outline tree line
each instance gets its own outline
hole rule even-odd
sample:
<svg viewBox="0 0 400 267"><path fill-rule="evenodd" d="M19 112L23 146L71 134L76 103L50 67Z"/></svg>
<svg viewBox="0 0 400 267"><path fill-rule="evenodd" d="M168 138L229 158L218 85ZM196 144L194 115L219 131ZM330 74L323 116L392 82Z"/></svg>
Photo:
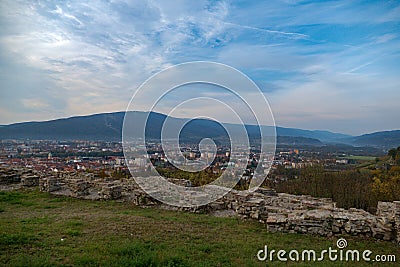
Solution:
<svg viewBox="0 0 400 267"><path fill-rule="evenodd" d="M303 168L295 178L279 181L267 181L266 185L277 190L279 192L284 192L292 194L298 194L311 195L317 197L326 197L330 198L337 203L338 207L347 208L360 208L371 212L375 212L378 201L391 201L400 200L400 148L389 150L388 155L368 168L356 168L351 170L337 171L326 171L322 165Z"/></svg>

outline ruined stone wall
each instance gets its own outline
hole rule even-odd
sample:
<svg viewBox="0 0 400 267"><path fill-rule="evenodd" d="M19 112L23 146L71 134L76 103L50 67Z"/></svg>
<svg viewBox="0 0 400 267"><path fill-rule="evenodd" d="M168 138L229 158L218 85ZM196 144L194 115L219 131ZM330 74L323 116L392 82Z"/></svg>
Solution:
<svg viewBox="0 0 400 267"><path fill-rule="evenodd" d="M6 187L12 185L16 185L20 187L31 187L38 186L39 184L39 174L33 170L32 169L22 168L0 168L0 185Z"/></svg>
<svg viewBox="0 0 400 267"><path fill-rule="evenodd" d="M97 177L91 173L65 173L59 172L41 178L39 187L41 191L48 192L56 195L60 195L93 200L118 200L132 202L137 205L155 205L157 202L140 189L133 179L125 179L115 180L108 178L103 178Z"/></svg>
<svg viewBox="0 0 400 267"><path fill-rule="evenodd" d="M379 201L377 206L377 210L376 212L377 216L385 217L389 218L393 220L395 219L396 205L396 203L394 202L383 202Z"/></svg>
<svg viewBox="0 0 400 267"><path fill-rule="evenodd" d="M255 192L248 194L244 192L233 190L220 199L205 206L194 208L177 208L163 205L165 208L181 210L192 212L204 212L235 215L243 219L256 220L265 225L269 231L274 232L304 233L325 236L340 235L345 234L371 237L384 240L394 240L400 243L400 201L390 202L378 202L376 216L363 210L353 208L349 209L337 208L335 202L327 198L316 198L309 196L302 196L278 193L273 190L260 188ZM90 173L62 173L40 174L40 180L38 174L31 171L9 170L3 173L0 169L0 177L2 182L19 183L25 186L32 186L39 185L40 190L54 194L94 200L110 200L115 199L132 202L137 205L162 205L147 194L135 183L134 179L124 179L116 180L100 178ZM186 181L180 182L184 185L190 184Z"/></svg>
<svg viewBox="0 0 400 267"><path fill-rule="evenodd" d="M353 208L348 210L336 208L336 203L329 199L320 199L307 196L300 196L285 194L278 194L274 196L258 194L243 195L233 191L230 196L225 196L227 203L227 207L233 209L239 217L246 219L255 219L266 225L267 229L272 232L281 232L300 233L317 234L323 236L328 236L344 234L367 236L385 240L394 240L396 231L394 228L394 220L385 216L375 216L363 210Z"/></svg>

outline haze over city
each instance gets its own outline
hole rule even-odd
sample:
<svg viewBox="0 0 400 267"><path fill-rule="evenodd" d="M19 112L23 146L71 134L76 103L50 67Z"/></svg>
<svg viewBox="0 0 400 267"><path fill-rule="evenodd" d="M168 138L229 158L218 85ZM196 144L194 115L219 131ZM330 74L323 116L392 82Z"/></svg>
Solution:
<svg viewBox="0 0 400 267"><path fill-rule="evenodd" d="M114 1L110 2L100 1L30 2L0 1L0 124L37 120L46 120L64 117L125 110L136 88L153 74L169 66L189 61L215 61L235 67L254 80L269 100L277 125L307 129L318 129L351 134L356 134L400 128L398 122L400 91L399 60L400 4L396 1L335 1L319 2L297 1ZM211 97L218 92L210 85L203 94ZM199 106L185 112L181 117L191 117Z"/></svg>

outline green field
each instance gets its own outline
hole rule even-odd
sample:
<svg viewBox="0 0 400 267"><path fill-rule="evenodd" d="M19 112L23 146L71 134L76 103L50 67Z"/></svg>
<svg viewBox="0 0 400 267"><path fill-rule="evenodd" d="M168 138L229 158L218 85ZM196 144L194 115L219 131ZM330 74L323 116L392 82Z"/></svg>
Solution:
<svg viewBox="0 0 400 267"><path fill-rule="evenodd" d="M321 262L314 264L307 262L290 262L286 263L274 262L259 262L256 257L257 251L267 245L272 249L298 250L309 249L320 251L329 247L336 248L336 238L325 238L296 234L268 233L262 225L256 222L246 222L233 218L218 218L203 214L197 214L169 211L153 208L139 208L127 203L121 203L113 201L86 201L63 197L56 197L35 191L20 191L16 192L0 192L0 265L11 266L53 266L57 265L68 266L74 265L81 266L267 266L321 266ZM374 254L393 254L397 256L397 265L400 259L400 246L393 243L353 237L346 237L349 244L348 249L372 250ZM368 264L362 262L349 264L359 266L398 266L394 263L378 264ZM347 266L346 262L336 262L325 261L322 266Z"/></svg>
<svg viewBox="0 0 400 267"><path fill-rule="evenodd" d="M376 157L368 156L344 156L346 157L342 157L340 158L352 160L369 161L372 161L376 159Z"/></svg>

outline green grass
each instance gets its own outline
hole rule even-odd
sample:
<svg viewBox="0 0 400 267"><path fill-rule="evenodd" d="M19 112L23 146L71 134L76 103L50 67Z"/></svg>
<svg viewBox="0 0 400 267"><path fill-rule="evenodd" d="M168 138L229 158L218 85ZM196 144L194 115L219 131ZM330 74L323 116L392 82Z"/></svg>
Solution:
<svg viewBox="0 0 400 267"><path fill-rule="evenodd" d="M376 159L376 157L368 156L346 156L341 158L346 159L358 160L362 161L372 161Z"/></svg>
<svg viewBox="0 0 400 267"><path fill-rule="evenodd" d="M272 263L259 262L256 258L256 253L266 245L272 249L298 250L311 249L318 251L331 247L335 248L336 238L327 238L296 234L268 233L263 225L256 222L246 222L233 218L218 218L203 214L195 214L169 211L152 208L138 208L131 204L111 201L86 201L63 197L56 197L35 191L0 192L0 204L3 210L0 214L0 265L11 266L216 266L264 266L268 265L279 266L311 266L311 262L295 263L281 263L276 261ZM354 237L346 237L350 249L371 250L376 254L395 254L400 262L400 247L392 243ZM366 264L361 262L349 264L355 266L397 266L394 264ZM337 263L326 261L323 266L347 266L345 262ZM321 266L320 262L313 266Z"/></svg>

